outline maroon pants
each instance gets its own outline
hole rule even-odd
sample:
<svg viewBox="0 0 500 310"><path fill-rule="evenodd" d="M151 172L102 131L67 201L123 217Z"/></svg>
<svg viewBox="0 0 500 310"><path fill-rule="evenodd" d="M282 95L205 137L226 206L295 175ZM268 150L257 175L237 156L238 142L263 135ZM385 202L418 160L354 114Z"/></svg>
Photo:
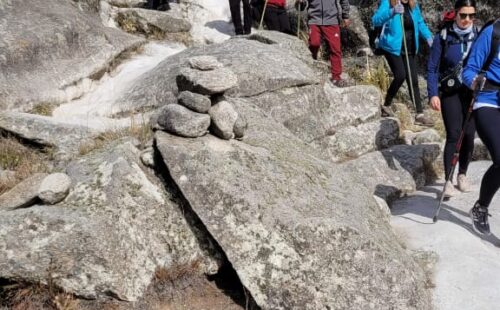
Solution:
<svg viewBox="0 0 500 310"><path fill-rule="evenodd" d="M329 25L325 26L319 25L315 25L311 24L309 28L309 48L311 52L314 59L317 59L317 55L321 44L321 35L325 39L329 46L330 50L330 56L331 68L332 80L340 80L340 76L342 72L342 63L341 59L342 55L341 51L340 28L338 25Z"/></svg>

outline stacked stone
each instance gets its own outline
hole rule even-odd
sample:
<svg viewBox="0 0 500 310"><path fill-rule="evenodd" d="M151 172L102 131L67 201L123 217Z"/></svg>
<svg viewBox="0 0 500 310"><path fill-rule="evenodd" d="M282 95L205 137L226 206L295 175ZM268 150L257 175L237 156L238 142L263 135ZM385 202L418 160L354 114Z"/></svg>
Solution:
<svg viewBox="0 0 500 310"><path fill-rule="evenodd" d="M218 137L226 140L243 137L247 124L244 118L237 113L233 105L224 98L224 93L237 85L238 81L236 76L230 69L226 68L213 56L198 56L188 59L188 67L182 68L176 79L179 91L178 104L171 104L166 106L158 117L157 122L161 129L176 135L186 137L199 137L205 135L208 131Z"/></svg>

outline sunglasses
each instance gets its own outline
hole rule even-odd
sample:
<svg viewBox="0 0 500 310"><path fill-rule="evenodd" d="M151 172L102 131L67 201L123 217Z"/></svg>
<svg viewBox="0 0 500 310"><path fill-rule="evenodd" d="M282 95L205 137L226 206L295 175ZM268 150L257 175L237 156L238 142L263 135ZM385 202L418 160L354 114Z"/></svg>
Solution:
<svg viewBox="0 0 500 310"><path fill-rule="evenodd" d="M465 20L468 16L470 20L475 19L476 15L476 13L460 13L458 14L460 18L460 19Z"/></svg>

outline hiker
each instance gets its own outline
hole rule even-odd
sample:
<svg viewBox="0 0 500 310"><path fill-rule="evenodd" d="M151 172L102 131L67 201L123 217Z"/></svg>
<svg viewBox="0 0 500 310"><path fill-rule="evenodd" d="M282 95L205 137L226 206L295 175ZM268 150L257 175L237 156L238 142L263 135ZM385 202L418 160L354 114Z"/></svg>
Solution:
<svg viewBox="0 0 500 310"><path fill-rule="evenodd" d="M341 13L338 11L337 0L299 0L297 3L300 11L304 10L306 6L306 1L308 2L309 45L309 48L312 54L313 59L317 59L322 37L326 40L330 49L331 77L331 82L338 87L343 87L347 86L346 81L341 79L342 67L342 56L340 34L340 29L339 25L346 28L350 25L349 12L349 0L340 0Z"/></svg>
<svg viewBox="0 0 500 310"><path fill-rule="evenodd" d="M487 148L492 159L493 163L484 175L481 184L479 198L469 213L473 223L474 230L480 234L489 235L490 231L488 220L488 208L495 194L500 187L500 66L500 19L497 19L493 24L485 27L480 33L472 48L470 55L462 75L464 83L470 88L476 91L477 93L473 107L476 127L479 136Z"/></svg>
<svg viewBox="0 0 500 310"><path fill-rule="evenodd" d="M267 3L266 9L264 13L264 21L268 30L273 30L282 32L292 34L289 18L286 8L286 0L268 0Z"/></svg>
<svg viewBox="0 0 500 310"><path fill-rule="evenodd" d="M250 0L229 0L230 9L231 15L235 30L235 35L251 34L252 15L250 3ZM240 3L243 2L243 7L244 17L243 26L241 19L241 13L240 11L241 7Z"/></svg>
<svg viewBox="0 0 500 310"><path fill-rule="evenodd" d="M433 41L432 34L425 23L416 0L381 0L380 4L372 19L372 23L374 27L383 27L378 42L378 47L382 52L388 63L393 74L394 78L389 87L382 109L382 117L394 116L394 113L390 107L395 96L405 80L406 79L410 93L410 97L414 98L416 111L415 123L420 125L429 126L433 125L432 120L424 115L420 95L415 57L419 50L419 37L423 37L431 47ZM408 55L405 54L402 23L404 24L405 36L408 53Z"/></svg>
<svg viewBox="0 0 500 310"><path fill-rule="evenodd" d="M472 93L461 81L463 63L469 53L473 42L477 37L478 31L474 24L474 20L476 9L476 0L456 0L454 10L445 16L445 22L439 32L435 35L428 62L427 73L427 89L431 107L437 111L441 111L446 133L446 141L443 156L446 182L443 194L445 198L450 198L458 193L453 185L451 173L452 160L461 132L465 130L461 143L459 157L459 170L457 180L458 189L462 192L466 192L471 189L466 177L467 168L471 160L474 146L475 130L474 122L471 118L464 128L469 105L472 99Z"/></svg>

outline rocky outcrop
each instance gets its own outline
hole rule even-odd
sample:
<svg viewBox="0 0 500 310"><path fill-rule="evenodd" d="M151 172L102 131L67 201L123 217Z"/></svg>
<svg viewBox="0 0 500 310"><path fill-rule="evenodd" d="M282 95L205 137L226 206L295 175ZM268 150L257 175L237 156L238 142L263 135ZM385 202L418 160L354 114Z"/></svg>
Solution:
<svg viewBox="0 0 500 310"><path fill-rule="evenodd" d="M184 265L194 266L190 272L211 274L217 272L219 263L216 251L195 219L183 214L172 189L168 193L140 163L138 150L129 142L121 141L102 150L74 161L67 167L66 172L75 184L66 199L55 206L37 205L30 208L11 211L0 210L0 277L14 280L21 279L29 282L48 281L70 293L89 298L112 296L119 299L133 301L140 297L150 283L157 268L163 268L168 272ZM48 279L48 270L53 278Z"/></svg>
<svg viewBox="0 0 500 310"><path fill-rule="evenodd" d="M96 14L84 11L78 9L78 4L71 1L54 0L40 1L29 0L19 2L3 1L0 7L0 13L3 17L0 22L0 48L1 52L0 63L0 110L28 108L34 102L56 102L80 96L81 92L77 87L80 80L89 77L97 77L103 73L114 59L124 51L137 46L143 42L141 39L133 37L118 30L104 27Z"/></svg>
<svg viewBox="0 0 500 310"><path fill-rule="evenodd" d="M186 43L189 41L189 32L191 28L191 24L184 18L180 8L177 4L172 4L172 9L167 11L161 11L138 8L119 8L112 15L119 26L124 30L131 33L138 33L157 38L175 38L175 36L184 36Z"/></svg>
<svg viewBox="0 0 500 310"><path fill-rule="evenodd" d="M219 244L243 283L259 306L265 309L317 309L327 307L334 309L384 308L390 305L396 308L430 309L430 298L423 284L424 278L422 270L401 247L379 207L373 198L371 191L351 177L352 170L334 166L329 161L321 160L319 155L255 105L244 99L234 99L233 103L238 113L245 116L248 122L247 133L241 142L236 140L223 141L209 135L194 139L186 139L161 132L156 133L156 144L173 178L194 211L207 228L208 232Z"/></svg>

